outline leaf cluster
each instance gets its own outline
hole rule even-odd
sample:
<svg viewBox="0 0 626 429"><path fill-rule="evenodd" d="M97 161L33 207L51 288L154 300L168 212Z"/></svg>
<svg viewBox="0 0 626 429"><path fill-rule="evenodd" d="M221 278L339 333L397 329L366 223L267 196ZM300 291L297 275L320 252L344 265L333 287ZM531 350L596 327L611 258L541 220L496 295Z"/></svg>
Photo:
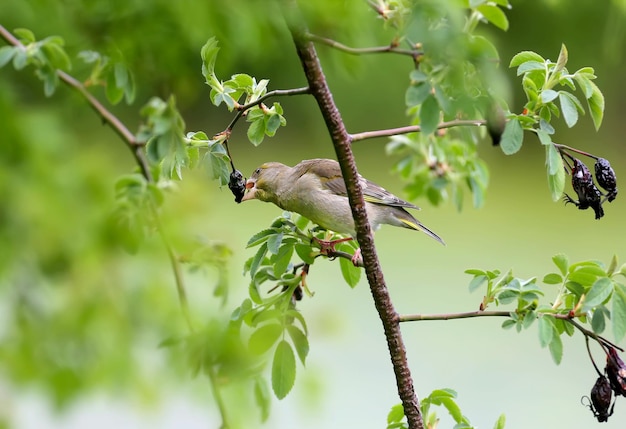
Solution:
<svg viewBox="0 0 626 429"><path fill-rule="evenodd" d="M44 84L44 92L46 96L51 96L54 92L59 82L57 70L67 70L71 68L71 63L69 58L63 47L64 45L64 39L58 36L50 36L40 40L36 40L34 33L27 29L21 28L13 31L23 46L6 46L0 47L0 68L12 61L13 67L17 70L21 70L30 65L35 66L35 74Z"/></svg>
<svg viewBox="0 0 626 429"><path fill-rule="evenodd" d="M521 149L525 130L535 133L546 150L546 163L549 188L554 201L558 200L563 193L565 182L565 171L563 161L553 143L552 136L555 132L552 122L554 118L563 117L567 126L571 128L578 122L579 116L585 114L585 109L574 92L579 88L586 101L588 110L596 129L600 127L603 118L605 102L603 94L593 81L596 77L594 69L590 67L582 67L572 74L567 70L568 54L566 46L562 45L557 61L553 62L532 51L523 51L514 56L508 67L517 67L517 75L522 77L522 86L527 98L522 114L510 114L502 138L500 145L505 154L514 154Z"/></svg>
<svg viewBox="0 0 626 429"><path fill-rule="evenodd" d="M514 304L515 308L510 313L508 319L503 322L502 327L506 329L515 327L518 332L531 326L534 322L538 321L539 342L542 347L548 347L554 361L559 364L563 355L563 347L561 336L565 334L572 336L576 329L580 329L578 323L590 326L592 334L585 333L585 335L600 335L606 330L607 321L611 321L614 338L619 342L626 334L626 286L617 280L619 276L626 277L626 267L617 268L617 260L615 256L608 267L597 261L582 261L570 264L566 256L560 253L552 258L559 272L550 273L543 277L543 283L550 285L559 285L559 290L551 305L541 303L540 299L544 294L543 289L538 286L535 278L524 280L514 277L511 271L501 276L498 270L489 271L476 269L470 269L465 272L473 276L469 286L471 292L486 285L486 292L480 306L481 312L492 304L496 306Z"/></svg>
<svg viewBox="0 0 626 429"><path fill-rule="evenodd" d="M283 115L283 110L280 104L276 102L270 107L265 106L261 101L266 94L269 80L263 79L257 82L256 78L246 74L236 74L226 81L222 81L215 75L215 64L219 50L216 39L211 37L203 47L201 53L203 63L202 71L207 83L211 88L210 98L215 107L224 103L230 111L236 110L245 111L246 119L250 124L247 133L248 139L256 146L262 142L265 136L273 137L279 127L286 125L286 120Z"/></svg>
<svg viewBox="0 0 626 429"><path fill-rule="evenodd" d="M427 396L421 399L420 405L422 414L424 418L425 427L435 429L437 428L440 420L436 412L435 407L443 407L455 422L454 429L471 429L476 428L470 422L468 418L464 416L457 402L457 392L452 389L446 388L442 389L435 389ZM407 429L408 425L405 420L404 410L401 403L392 407L387 417L387 429ZM503 413L495 423L494 429L503 429L505 425L505 417Z"/></svg>
<svg viewBox="0 0 626 429"><path fill-rule="evenodd" d="M415 20L422 26L432 31L424 34L423 53L418 60L417 68L409 73L409 85L405 94L405 102L412 125L420 125L420 132L393 137L387 148L388 153L401 156L394 169L409 183L406 189L412 199L425 195L432 204L437 205L451 198L459 211L463 205L465 189L469 189L475 208L483 204L488 181L487 167L477 154L476 145L484 131L477 127L440 130L441 123L466 118L480 119L486 117L494 103L496 88L489 76L496 76L499 57L496 49L488 39L475 33L476 26L482 21L489 22L504 30L509 26L501 7L508 7L508 1L468 1L463 4L469 13L458 18L458 26L447 17L456 16L444 7L436 8L418 7Z"/></svg>

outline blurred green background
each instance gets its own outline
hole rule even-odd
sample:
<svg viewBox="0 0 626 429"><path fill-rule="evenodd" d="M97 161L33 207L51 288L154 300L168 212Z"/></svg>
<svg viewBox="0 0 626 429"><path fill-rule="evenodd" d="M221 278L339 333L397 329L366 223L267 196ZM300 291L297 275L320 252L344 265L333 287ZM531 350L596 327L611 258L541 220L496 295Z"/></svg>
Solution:
<svg viewBox="0 0 626 429"><path fill-rule="evenodd" d="M121 251L108 226L115 180L135 167L127 149L78 96L62 86L49 100L31 71L19 72L4 66L0 78L0 427L35 428L121 427L194 428L217 427L219 421L206 378L191 378L181 354L156 348L163 339L185 330L167 257L157 238L149 239L134 256ZM543 148L529 138L520 153L508 158L486 140L478 149L490 168L491 179L484 208L475 211L469 201L460 214L449 204L435 208L420 200L419 219L445 239L447 247L395 228L384 228L376 234L377 249L390 291L400 313L436 313L477 310L482 295L468 293L466 268L510 269L519 277L542 276L552 270L551 256L563 252L573 261L596 258L608 263L615 253L626 261L623 196L605 206L606 216L597 222L592 213L551 201L546 181ZM233 116L211 105L200 69L200 47L213 35L222 47L216 71L223 79L239 71L270 80L271 90L303 86L305 82L279 11L273 1L96 1L8 0L0 8L0 23L10 30L26 26L39 37L62 35L71 54L90 49L121 56L137 78L138 92L134 106L111 108L134 131L139 123L138 109L153 95L175 96L189 130L202 130L210 135L224 129ZM477 427L491 427L500 413L507 414L507 428L550 427L587 428L598 424L581 402L597 378L579 336L565 339L563 363L557 367L539 344L535 327L518 335L500 328L501 320L475 320L412 323L402 326L417 391L421 397L436 388L456 388L463 411ZM398 400L383 333L365 281L352 291L342 281L337 263L315 263L308 281L316 295L298 304L309 323L311 349L306 370L299 366L295 389L284 401L274 401L268 427L384 427L387 412ZM626 130L623 82L626 1L536 0L511 2L509 32L484 27L500 51L504 66L517 51L532 50L555 60L562 42L569 48L570 70L593 65L607 102L603 127L596 133L588 115L571 131L559 120L556 141L609 158L619 178L625 177L626 163L623 141ZM281 213L275 206L254 201L237 206L227 188L219 189L202 169L187 173L164 205L164 226L181 252L195 240L225 242L234 252L228 267L232 295L224 311L210 294L218 272L185 273L194 314L199 319L224 316L246 296L248 280L241 275L243 263L254 251L244 248L248 238ZM320 45L318 51L331 88L350 132L406 125L404 99L411 63L406 58L389 56L347 57ZM259 164L273 159L290 165L306 158L335 156L315 103L308 96L282 99L288 126L256 149L245 140L245 126L236 128L230 147L238 168L248 175ZM388 43L367 7L357 1L324 3L326 13L317 17L315 31L356 47ZM390 171L394 160L384 157L386 140L366 140L353 146L360 173L401 196L403 184ZM519 112L524 102L515 70L506 70L511 90L509 106ZM626 400L619 398L614 415L603 428L624 428ZM236 420L258 412L243 399ZM86 76L86 67L75 61L72 75ZM238 400L239 391L233 389L228 399ZM452 426L444 416L440 427ZM557 292L546 286L547 298Z"/></svg>

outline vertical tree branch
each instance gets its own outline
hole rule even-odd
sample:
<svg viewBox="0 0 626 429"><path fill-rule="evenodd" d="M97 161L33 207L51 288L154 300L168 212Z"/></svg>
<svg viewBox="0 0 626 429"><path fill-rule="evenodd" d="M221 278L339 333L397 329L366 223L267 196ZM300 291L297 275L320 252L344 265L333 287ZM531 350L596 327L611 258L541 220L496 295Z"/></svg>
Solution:
<svg viewBox="0 0 626 429"><path fill-rule="evenodd" d="M313 44L307 37L308 31L301 18L295 0L285 1L285 16L311 92L317 102L330 134L346 185L349 200L355 222L357 237L362 253L366 273L375 305L382 322L395 374L398 391L410 429L424 429L418 398L415 393L399 323L399 318L391 300L376 253L361 188L358 182L358 175L351 147L351 139L346 129L328 86Z"/></svg>

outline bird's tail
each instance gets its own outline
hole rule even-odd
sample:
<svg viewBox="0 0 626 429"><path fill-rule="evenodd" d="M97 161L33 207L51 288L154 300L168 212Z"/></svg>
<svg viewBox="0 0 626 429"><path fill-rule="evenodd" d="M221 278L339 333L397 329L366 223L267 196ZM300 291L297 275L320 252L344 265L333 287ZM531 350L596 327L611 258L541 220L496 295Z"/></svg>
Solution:
<svg viewBox="0 0 626 429"><path fill-rule="evenodd" d="M445 245L445 242L435 233L421 223L416 219L414 218L410 220L408 219L400 219L401 222L408 228L416 230L421 231L442 244Z"/></svg>

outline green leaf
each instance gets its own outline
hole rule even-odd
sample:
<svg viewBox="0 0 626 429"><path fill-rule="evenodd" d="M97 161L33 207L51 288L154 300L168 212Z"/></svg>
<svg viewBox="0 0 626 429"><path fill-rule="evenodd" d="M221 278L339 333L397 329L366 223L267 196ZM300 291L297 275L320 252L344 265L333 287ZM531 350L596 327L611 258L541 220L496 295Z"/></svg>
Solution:
<svg viewBox="0 0 626 429"><path fill-rule="evenodd" d="M541 99L542 103L548 103L555 99L556 99L559 94L558 92L554 90L549 89L541 92Z"/></svg>
<svg viewBox="0 0 626 429"><path fill-rule="evenodd" d="M568 61L568 52L566 47L565 44L562 44L560 52L554 69L552 72L553 74L560 73L565 67Z"/></svg>
<svg viewBox="0 0 626 429"><path fill-rule="evenodd" d="M605 311L608 311L603 307L598 307L593 313L591 320L592 331L598 334L602 334L606 328Z"/></svg>
<svg viewBox="0 0 626 429"><path fill-rule="evenodd" d="M267 245L268 251L272 254L277 254L280 248L280 246L282 242L284 234L280 232L270 235L267 241Z"/></svg>
<svg viewBox="0 0 626 429"><path fill-rule="evenodd" d="M251 122L247 132L247 136L250 141L254 146L258 146L264 140L265 134L265 122L262 117Z"/></svg>
<svg viewBox="0 0 626 429"><path fill-rule="evenodd" d="M360 279L361 275L361 268L354 266L351 260L344 258L339 258L340 266L343 278L350 287L354 288L358 283ZM340 246L339 245L338 250L346 251L350 252L353 248L348 245Z"/></svg>
<svg viewBox="0 0 626 429"><path fill-rule="evenodd" d="M578 110L575 101L571 98L574 96L566 92L561 91L559 94L559 99L564 120L569 128L573 127L577 122L579 117L578 114Z"/></svg>
<svg viewBox="0 0 626 429"><path fill-rule="evenodd" d="M613 331L615 339L618 343L623 339L626 334L626 287L620 283L616 283L614 287L613 302L611 316Z"/></svg>
<svg viewBox="0 0 626 429"><path fill-rule="evenodd" d="M595 129L597 130L600 128L603 118L605 103L604 97L602 93L598 87L591 81L589 82L593 89L591 97L587 99L589 110L591 114Z"/></svg>
<svg viewBox="0 0 626 429"><path fill-rule="evenodd" d="M420 83L409 86L406 92L405 96L405 100L407 107L413 107L422 104L426 99L432 92L432 88L430 84L426 82L420 82Z"/></svg>
<svg viewBox="0 0 626 429"><path fill-rule="evenodd" d="M504 154L511 155L519 151L522 145L523 139L523 130L521 124L517 118L511 118L506 124L505 129L502 135L500 146Z"/></svg>
<svg viewBox="0 0 626 429"><path fill-rule="evenodd" d="M551 273L544 276L544 277L542 281L546 284L559 284L563 282L563 277L560 275L556 273Z"/></svg>
<svg viewBox="0 0 626 429"><path fill-rule="evenodd" d="M470 282L469 287L469 291L472 292L479 288L482 285L488 280L487 276L483 275L476 275Z"/></svg>
<svg viewBox="0 0 626 429"><path fill-rule="evenodd" d="M565 172L563 168L557 168L555 174L550 174L548 177L548 183L551 194L553 201L558 201L562 195L565 185ZM557 164L559 161L562 165L562 160L559 156L560 161L556 160Z"/></svg>
<svg viewBox="0 0 626 429"><path fill-rule="evenodd" d="M314 263L315 258L314 257L315 253L310 245L306 244L298 243L295 247L296 252L303 262L310 264Z"/></svg>
<svg viewBox="0 0 626 429"><path fill-rule="evenodd" d="M279 324L275 323L271 323L262 326L255 330L250 337L249 342L249 346L250 352L256 355L261 355L265 353L276 343L283 333L283 327Z"/></svg>
<svg viewBox="0 0 626 429"><path fill-rule="evenodd" d="M267 244L265 241L258 250L254 257L250 266L250 274L253 279L257 271L267 252Z"/></svg>
<svg viewBox="0 0 626 429"><path fill-rule="evenodd" d="M613 282L607 277L601 277L596 281L588 292L585 296L584 304L581 310L584 313L601 304L606 300L607 300L613 291Z"/></svg>
<svg viewBox="0 0 626 429"><path fill-rule="evenodd" d="M527 73L534 70L541 71L545 71L545 67L544 63L540 63L535 61L529 61L522 63L518 68L517 72L517 76Z"/></svg>
<svg viewBox="0 0 626 429"><path fill-rule="evenodd" d="M559 335L555 335L553 339L549 345L549 349L552 357L554 361L557 365L561 362L563 354L563 347L561 339Z"/></svg>
<svg viewBox="0 0 626 429"><path fill-rule="evenodd" d="M115 105L120 102L124 95L124 89L117 85L116 80L115 73L112 71L107 74L105 92L106 96L110 103Z"/></svg>
<svg viewBox="0 0 626 429"><path fill-rule="evenodd" d="M421 131L423 135L428 135L436 131L437 127L439 123L440 115L440 108L435 97L430 94L423 102L420 107L419 114Z"/></svg>
<svg viewBox="0 0 626 429"><path fill-rule="evenodd" d="M573 77L581 88L584 94L586 99L592 98L593 93L593 89L594 87L590 79L587 75L576 73Z"/></svg>
<svg viewBox="0 0 626 429"><path fill-rule="evenodd" d="M276 348L272 365L272 388L277 398L282 399L288 394L294 385L296 373L296 366L294 353L290 345L285 339L278 343Z"/></svg>
<svg viewBox="0 0 626 429"><path fill-rule="evenodd" d="M215 63L219 49L217 40L213 36L204 45L201 50L201 57L203 62L202 67L202 73L205 77L207 83L212 86L210 78L212 76L214 76L214 69Z"/></svg>
<svg viewBox="0 0 626 429"><path fill-rule="evenodd" d="M307 336L300 329L293 325L288 325L287 330L295 347L296 351L301 362L304 366L309 350L309 344Z"/></svg>
<svg viewBox="0 0 626 429"><path fill-rule="evenodd" d="M564 254L557 254L552 257L552 260L557 267L560 271L563 276L567 275L568 271L569 265L568 257Z"/></svg>
<svg viewBox="0 0 626 429"><path fill-rule="evenodd" d="M261 421L264 422L268 419L271 402L269 391L266 381L261 377L257 377L254 382L254 396L256 404L258 405L261 411Z"/></svg>
<svg viewBox="0 0 626 429"><path fill-rule="evenodd" d="M496 422L494 426L494 429L504 429L505 427L506 419L505 414L501 414Z"/></svg>
<svg viewBox="0 0 626 429"><path fill-rule="evenodd" d="M538 327L539 339L541 347L545 347L552 342L555 333L554 326L548 318L551 316L543 316L538 318Z"/></svg>
<svg viewBox="0 0 626 429"><path fill-rule="evenodd" d="M0 68L1 68L9 62L10 62L13 57L17 51L18 48L13 46L4 46L0 47Z"/></svg>
<svg viewBox="0 0 626 429"><path fill-rule="evenodd" d="M516 67L522 64L527 62L532 61L539 63L544 63L545 59L538 54L532 51L522 51L514 56L511 60L509 67L510 68Z"/></svg>
<svg viewBox="0 0 626 429"><path fill-rule="evenodd" d="M485 18L494 25L504 31L508 31L509 24L508 20L505 14L498 6L490 5L481 5L476 8Z"/></svg>
<svg viewBox="0 0 626 429"><path fill-rule="evenodd" d="M253 247L266 241L271 235L276 234L276 230L271 228L270 229L266 229L259 232L255 234L249 239L247 244L246 247L247 248Z"/></svg>
<svg viewBox="0 0 626 429"><path fill-rule="evenodd" d="M284 273L285 273L291 261L292 255L293 255L294 247L292 243L288 243L281 246L279 250L273 263L273 271L275 277L280 277Z"/></svg>
<svg viewBox="0 0 626 429"><path fill-rule="evenodd" d="M403 405L401 403L393 406L389 412L387 418L387 424L392 423L401 422L404 418L405 417Z"/></svg>

